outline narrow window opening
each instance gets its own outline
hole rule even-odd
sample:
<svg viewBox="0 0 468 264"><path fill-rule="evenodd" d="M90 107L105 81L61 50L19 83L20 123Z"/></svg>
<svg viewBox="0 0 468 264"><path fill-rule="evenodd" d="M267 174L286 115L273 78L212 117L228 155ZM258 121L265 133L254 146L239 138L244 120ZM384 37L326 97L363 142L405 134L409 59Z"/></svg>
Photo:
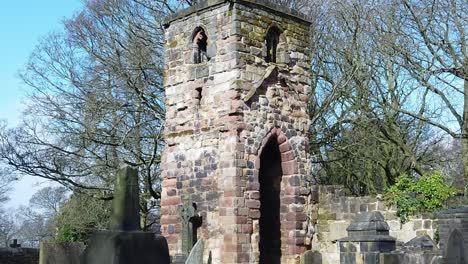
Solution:
<svg viewBox="0 0 468 264"><path fill-rule="evenodd" d="M267 54L265 60L269 63L271 62L276 63L277 61L277 50L280 39L280 34L281 34L280 30L276 27L271 27L268 31L266 38Z"/></svg>
<svg viewBox="0 0 468 264"><path fill-rule="evenodd" d="M193 63L197 64L208 61L209 59L207 53L207 48L208 44L207 40L207 36L205 32L202 28L197 28L194 35L192 49L193 47Z"/></svg>
<svg viewBox="0 0 468 264"><path fill-rule="evenodd" d="M196 91L196 96L195 98L197 106L200 106L201 105L202 95L202 87L197 88L195 89Z"/></svg>

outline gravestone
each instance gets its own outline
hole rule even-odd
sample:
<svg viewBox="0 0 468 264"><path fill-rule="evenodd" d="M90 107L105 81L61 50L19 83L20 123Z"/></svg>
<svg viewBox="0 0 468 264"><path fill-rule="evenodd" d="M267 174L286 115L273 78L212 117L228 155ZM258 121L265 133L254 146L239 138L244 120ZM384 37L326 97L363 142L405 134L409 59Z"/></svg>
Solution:
<svg viewBox="0 0 468 264"><path fill-rule="evenodd" d="M204 244L203 240L198 240L194 247L192 249L185 263L186 264L203 264L203 260Z"/></svg>
<svg viewBox="0 0 468 264"><path fill-rule="evenodd" d="M300 260L300 264L322 264L322 257L320 252L308 250L302 255Z"/></svg>
<svg viewBox="0 0 468 264"><path fill-rule="evenodd" d="M428 264L432 263L434 258L436 258L438 251L436 246L433 240L427 235L421 235L414 238L409 241L403 245L399 251L399 256L400 264Z"/></svg>
<svg viewBox="0 0 468 264"><path fill-rule="evenodd" d="M198 215L197 210L196 204L191 201L190 199L186 199L182 205L179 209L179 215L181 219L181 234L182 242L181 240L182 248L182 252L174 254L172 261L175 264L186 263L188 257L197 241L197 232L202 223L202 218Z"/></svg>
<svg viewBox="0 0 468 264"><path fill-rule="evenodd" d="M166 264L170 263L169 251L166 239L149 232L143 232L139 230L139 202L138 173L137 169L127 166L119 170L115 184L115 189L113 207L113 211L111 221L113 230L96 232L92 237L87 248L86 248L81 257L81 264L156 264L162 263Z"/></svg>
<svg viewBox="0 0 468 264"><path fill-rule="evenodd" d="M13 243L9 245L11 249L12 248L20 248L21 246L21 244L18 244L18 240L17 239L13 239Z"/></svg>
<svg viewBox="0 0 468 264"><path fill-rule="evenodd" d="M380 253L385 252L390 252L396 249L396 239L390 236L389 235L389 227L381 213L377 211L373 212L365 212L357 215L356 217L347 229L348 233L348 237L339 240L340 250L340 264L347 264L363 263L367 264L380 264Z"/></svg>
<svg viewBox="0 0 468 264"><path fill-rule="evenodd" d="M430 250L430 251L434 250L435 246L435 242L431 239L429 235L426 234L415 237L403 245L402 248L408 250Z"/></svg>
<svg viewBox="0 0 468 264"><path fill-rule="evenodd" d="M180 215L182 222L182 251L183 253L188 255L190 252L194 244L193 231L193 226L190 220L194 215L195 217L195 209L194 207L190 201L188 201L183 204L180 210Z"/></svg>

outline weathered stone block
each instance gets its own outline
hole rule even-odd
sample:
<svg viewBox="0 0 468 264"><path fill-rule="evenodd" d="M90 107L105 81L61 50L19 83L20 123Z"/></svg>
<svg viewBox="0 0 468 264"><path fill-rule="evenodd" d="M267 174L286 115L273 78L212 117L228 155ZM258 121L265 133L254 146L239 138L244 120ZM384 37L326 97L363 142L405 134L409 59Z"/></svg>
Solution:
<svg viewBox="0 0 468 264"><path fill-rule="evenodd" d="M128 264L132 263L147 264L162 263L170 263L169 251L165 237L156 237L153 233L134 231L129 232L125 231L102 231L94 234L88 246L83 253L81 259L81 264Z"/></svg>
<svg viewBox="0 0 468 264"><path fill-rule="evenodd" d="M60 264L64 263L71 264L80 264L80 256L83 251L85 247L83 243L61 243L41 242L40 245L39 260L39 264Z"/></svg>

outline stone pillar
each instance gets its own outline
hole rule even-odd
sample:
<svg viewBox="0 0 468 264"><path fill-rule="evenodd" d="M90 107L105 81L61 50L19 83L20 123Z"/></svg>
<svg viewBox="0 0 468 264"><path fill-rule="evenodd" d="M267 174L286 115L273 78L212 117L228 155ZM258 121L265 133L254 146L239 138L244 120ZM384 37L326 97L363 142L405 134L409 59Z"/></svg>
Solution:
<svg viewBox="0 0 468 264"><path fill-rule="evenodd" d="M383 215L377 211L372 212L365 212L358 215L356 217L347 229L348 233L348 237L339 240L340 248L340 264L347 264L363 263L367 264L380 264L380 253L385 252L390 252L395 250L396 243L396 239L390 236L389 235L389 226L385 221Z"/></svg>

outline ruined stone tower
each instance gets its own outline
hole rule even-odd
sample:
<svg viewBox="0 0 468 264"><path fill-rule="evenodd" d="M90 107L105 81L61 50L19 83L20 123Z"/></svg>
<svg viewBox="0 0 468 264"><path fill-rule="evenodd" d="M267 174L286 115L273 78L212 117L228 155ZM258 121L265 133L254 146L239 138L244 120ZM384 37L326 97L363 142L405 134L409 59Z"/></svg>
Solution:
<svg viewBox="0 0 468 264"><path fill-rule="evenodd" d="M162 179L161 222L163 235L168 239L171 255L189 250L186 244L203 238L205 244L205 261L210 257L213 263L260 263L264 264L295 263L310 241L308 234L307 202L309 169L307 151L309 124L307 102L310 90L309 61L309 22L300 14L264 1L242 0L208 0L167 19L165 55L166 64L165 81L167 114L165 135L166 145L162 158ZM187 203L193 216L187 216ZM193 226L187 231L187 220Z"/></svg>

